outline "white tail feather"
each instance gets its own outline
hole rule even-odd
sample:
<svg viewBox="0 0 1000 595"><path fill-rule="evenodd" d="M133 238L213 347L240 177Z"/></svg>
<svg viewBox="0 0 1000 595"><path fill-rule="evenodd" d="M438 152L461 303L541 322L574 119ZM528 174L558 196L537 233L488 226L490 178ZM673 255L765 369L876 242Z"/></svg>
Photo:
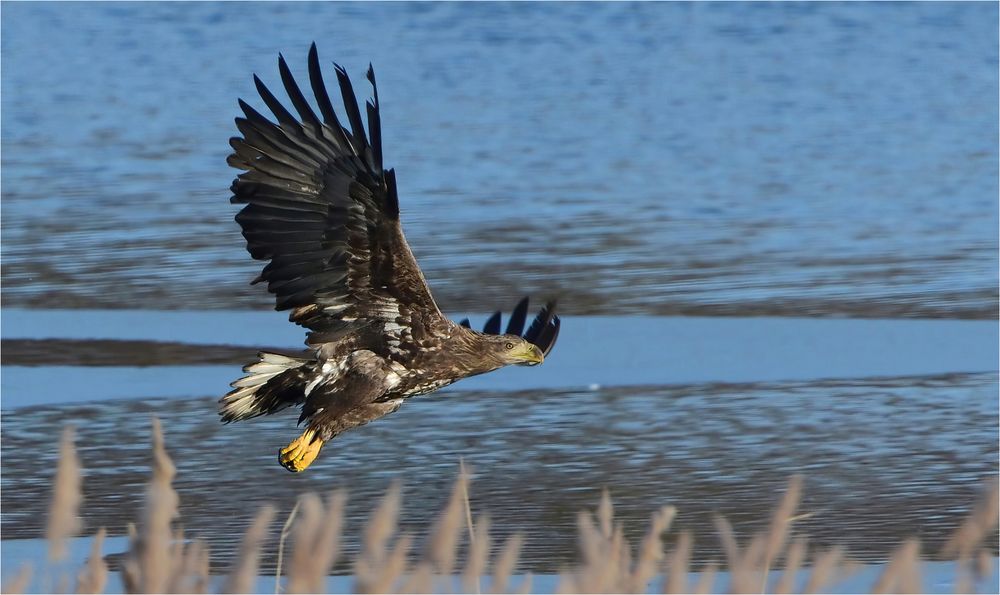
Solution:
<svg viewBox="0 0 1000 595"><path fill-rule="evenodd" d="M299 359L278 354L261 352L257 354L259 361L249 364L242 369L247 375L230 383L233 390L220 399L219 413L223 416L224 420L232 421L244 419L268 412L267 408L270 404L264 403L265 397L261 395L256 392L274 377L287 371L304 365L312 361L307 359Z"/></svg>

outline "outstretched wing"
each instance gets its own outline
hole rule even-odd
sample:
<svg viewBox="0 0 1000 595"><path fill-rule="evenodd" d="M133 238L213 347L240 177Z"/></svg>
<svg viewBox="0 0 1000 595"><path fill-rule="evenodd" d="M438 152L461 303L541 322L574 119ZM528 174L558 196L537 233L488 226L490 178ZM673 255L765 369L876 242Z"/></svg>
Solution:
<svg viewBox="0 0 1000 595"><path fill-rule="evenodd" d="M289 319L312 330L308 342L314 344L366 327L391 338L405 331L408 341L417 342L434 326L444 321L401 231L394 170L383 168L378 94L371 66L366 74L373 88L373 99L367 103L368 139L349 77L341 66L335 67L350 129L340 124L325 87L315 44L311 45L308 61L310 84L322 118L315 113L295 81L282 56L278 63L283 85L300 119L296 119L255 75L256 88L277 122L270 121L240 99L245 118L235 119L242 136L230 139L234 151L227 163L243 171L232 184L232 203L247 204L236 217L253 258L268 262L255 282L263 281L276 298L276 310L291 310Z"/></svg>
<svg viewBox="0 0 1000 595"><path fill-rule="evenodd" d="M529 328L527 332L523 332L530 298L524 297L518 303L512 313L504 334L511 334L520 336L540 349L545 357L550 353L557 340L561 323L559 317L555 315L556 301L550 301L541 309ZM501 333L502 316L500 311L496 311L486 322L483 329L483 333L496 335ZM459 324L467 328L471 328L470 322L467 318L462 320Z"/></svg>

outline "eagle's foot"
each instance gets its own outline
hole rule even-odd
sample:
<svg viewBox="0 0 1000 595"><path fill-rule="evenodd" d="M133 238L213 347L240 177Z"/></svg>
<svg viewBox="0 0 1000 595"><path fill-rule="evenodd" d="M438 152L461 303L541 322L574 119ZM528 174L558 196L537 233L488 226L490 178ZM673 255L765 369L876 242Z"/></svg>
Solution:
<svg viewBox="0 0 1000 595"><path fill-rule="evenodd" d="M300 472L307 468L317 457L323 445L324 441L316 436L316 432L312 430L306 430L304 433L294 440L286 447L280 450L279 457L279 461L283 467L292 472Z"/></svg>

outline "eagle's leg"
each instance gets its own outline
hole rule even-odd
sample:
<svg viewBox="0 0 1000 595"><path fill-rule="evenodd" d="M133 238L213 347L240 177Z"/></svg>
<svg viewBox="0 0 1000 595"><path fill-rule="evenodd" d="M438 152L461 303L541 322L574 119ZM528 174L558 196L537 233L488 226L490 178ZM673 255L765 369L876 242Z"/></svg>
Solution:
<svg viewBox="0 0 1000 595"><path fill-rule="evenodd" d="M279 461L283 467L292 472L300 472L307 468L317 457L324 443L322 439L317 436L314 430L308 429L279 452Z"/></svg>

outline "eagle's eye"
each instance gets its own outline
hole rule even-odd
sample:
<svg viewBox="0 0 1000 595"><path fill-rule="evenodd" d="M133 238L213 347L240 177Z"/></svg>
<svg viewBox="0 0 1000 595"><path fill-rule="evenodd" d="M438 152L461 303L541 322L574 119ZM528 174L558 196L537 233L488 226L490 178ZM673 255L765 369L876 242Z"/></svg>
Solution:
<svg viewBox="0 0 1000 595"><path fill-rule="evenodd" d="M509 350L513 349L514 345L512 342L506 342L505 345L505 349Z"/></svg>

